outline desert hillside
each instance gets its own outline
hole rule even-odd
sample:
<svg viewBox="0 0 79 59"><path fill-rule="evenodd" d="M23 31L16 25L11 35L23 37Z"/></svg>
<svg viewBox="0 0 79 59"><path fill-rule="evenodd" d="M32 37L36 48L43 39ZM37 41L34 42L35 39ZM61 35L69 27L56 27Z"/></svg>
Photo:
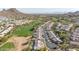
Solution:
<svg viewBox="0 0 79 59"><path fill-rule="evenodd" d="M8 10L4 9L1 11L0 12L0 16L3 16L11 18L16 18L17 19L22 18L28 16L28 15L23 13L19 11L15 8L9 8L11 9L6 9Z"/></svg>

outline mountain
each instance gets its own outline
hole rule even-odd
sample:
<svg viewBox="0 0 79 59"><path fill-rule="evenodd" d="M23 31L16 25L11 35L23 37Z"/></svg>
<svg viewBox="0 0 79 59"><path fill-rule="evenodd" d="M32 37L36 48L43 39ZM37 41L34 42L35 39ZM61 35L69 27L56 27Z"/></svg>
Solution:
<svg viewBox="0 0 79 59"><path fill-rule="evenodd" d="M75 11L77 12L69 12L64 14L64 16L73 17L79 16L79 11Z"/></svg>
<svg viewBox="0 0 79 59"><path fill-rule="evenodd" d="M10 18L14 18L18 19L21 18L29 16L27 15L29 14L25 14L19 11L15 8L11 8L6 10L4 8L1 12L0 10L0 16L4 16Z"/></svg>

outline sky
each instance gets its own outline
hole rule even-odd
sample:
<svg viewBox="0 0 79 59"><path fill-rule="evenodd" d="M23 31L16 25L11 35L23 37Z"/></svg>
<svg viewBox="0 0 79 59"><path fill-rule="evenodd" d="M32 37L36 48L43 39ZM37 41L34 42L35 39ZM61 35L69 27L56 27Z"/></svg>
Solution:
<svg viewBox="0 0 79 59"><path fill-rule="evenodd" d="M23 8L21 9L17 9L20 10L21 12L30 13L61 13L72 12L79 11L79 8Z"/></svg>
<svg viewBox="0 0 79 59"><path fill-rule="evenodd" d="M18 10L24 13L61 13L72 12L79 11L79 8L17 8ZM1 11L3 8L0 8Z"/></svg>

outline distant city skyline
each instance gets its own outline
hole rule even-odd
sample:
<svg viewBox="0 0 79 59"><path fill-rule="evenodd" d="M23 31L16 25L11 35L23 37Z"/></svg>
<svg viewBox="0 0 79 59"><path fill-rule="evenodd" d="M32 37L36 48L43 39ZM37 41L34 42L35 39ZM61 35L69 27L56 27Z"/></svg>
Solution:
<svg viewBox="0 0 79 59"><path fill-rule="evenodd" d="M24 13L33 13L31 14L36 13L34 14L41 13L39 14L43 13L47 13L49 14L56 13L63 13L72 12L79 11L79 8L15 8L18 10ZM5 9L9 9L7 8L0 8L0 10Z"/></svg>

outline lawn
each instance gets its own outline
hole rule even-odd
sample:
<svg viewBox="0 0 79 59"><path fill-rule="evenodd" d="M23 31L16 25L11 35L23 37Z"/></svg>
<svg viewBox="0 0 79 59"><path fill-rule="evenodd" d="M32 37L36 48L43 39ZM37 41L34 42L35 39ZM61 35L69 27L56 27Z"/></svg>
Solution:
<svg viewBox="0 0 79 59"><path fill-rule="evenodd" d="M40 24L41 24L41 21L40 20L36 20L30 23L31 24L27 24L19 26L18 26L13 30L12 34L16 36L28 36L33 34L33 30Z"/></svg>
<svg viewBox="0 0 79 59"><path fill-rule="evenodd" d="M6 44L1 47L0 46L0 51L7 51L13 48L14 48L14 44L10 42L7 42Z"/></svg>

